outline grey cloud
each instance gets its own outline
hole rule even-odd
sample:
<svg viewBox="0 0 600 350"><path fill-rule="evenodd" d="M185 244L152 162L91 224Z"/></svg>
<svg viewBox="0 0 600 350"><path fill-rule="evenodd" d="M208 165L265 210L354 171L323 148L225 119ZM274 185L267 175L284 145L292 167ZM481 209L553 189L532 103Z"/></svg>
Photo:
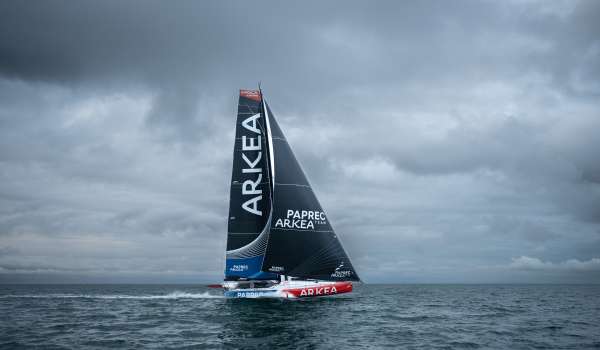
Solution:
<svg viewBox="0 0 600 350"><path fill-rule="evenodd" d="M513 259L509 266L514 269L531 270L556 270L577 271L600 270L600 258L595 258L585 261L580 261L577 259L570 259L559 263L545 262L539 259L525 256L521 256L521 257Z"/></svg>
<svg viewBox="0 0 600 350"><path fill-rule="evenodd" d="M582 269L571 279L569 269L519 270L505 265L513 256L537 257L542 265L574 259L586 265L600 248L600 170L597 160L599 117L600 30L597 20L600 8L596 2L463 2L458 6L435 2L366 4L359 2L246 3L190 2L46 2L34 5L9 0L0 4L0 267L20 280L44 274L66 280L80 279L74 265L103 280L157 275L163 279L221 278L237 88L253 87L261 79L270 104L359 272L368 281L488 281L491 268L505 281L561 281L598 282L598 275Z"/></svg>

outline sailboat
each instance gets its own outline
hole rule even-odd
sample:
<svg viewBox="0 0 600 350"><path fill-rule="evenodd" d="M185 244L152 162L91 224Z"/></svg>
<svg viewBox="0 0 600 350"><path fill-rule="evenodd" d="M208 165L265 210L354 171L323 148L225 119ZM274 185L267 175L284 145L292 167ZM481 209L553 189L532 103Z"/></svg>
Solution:
<svg viewBox="0 0 600 350"><path fill-rule="evenodd" d="M291 148L268 105L259 86L259 90L240 90L238 108L231 184L226 255L225 278L221 286L226 297L241 298L261 298L265 297L294 298L326 296L351 292L353 287L352 283L360 280L348 256L344 250Z"/></svg>

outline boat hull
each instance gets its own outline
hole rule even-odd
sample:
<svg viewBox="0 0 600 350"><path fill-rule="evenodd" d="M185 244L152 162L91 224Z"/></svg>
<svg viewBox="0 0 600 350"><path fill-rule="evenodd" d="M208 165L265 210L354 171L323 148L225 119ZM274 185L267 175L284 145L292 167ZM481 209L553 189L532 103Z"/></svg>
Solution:
<svg viewBox="0 0 600 350"><path fill-rule="evenodd" d="M226 288L224 292L225 297L232 298L284 298L289 299L317 297L329 296L351 292L353 287L351 282L308 281L286 281L279 284L265 288Z"/></svg>

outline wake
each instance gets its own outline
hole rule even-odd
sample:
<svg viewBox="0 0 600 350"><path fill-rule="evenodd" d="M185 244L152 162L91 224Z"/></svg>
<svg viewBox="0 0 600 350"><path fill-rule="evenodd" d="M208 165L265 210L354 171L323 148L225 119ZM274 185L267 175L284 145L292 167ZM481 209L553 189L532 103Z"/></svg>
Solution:
<svg viewBox="0 0 600 350"><path fill-rule="evenodd" d="M192 293L175 291L164 295L135 295L113 294L46 294L0 295L0 299L19 298L33 298L56 299L66 298L83 299L123 299L146 300L157 300L180 299L220 299L225 297L222 295L210 294L209 292L197 293Z"/></svg>

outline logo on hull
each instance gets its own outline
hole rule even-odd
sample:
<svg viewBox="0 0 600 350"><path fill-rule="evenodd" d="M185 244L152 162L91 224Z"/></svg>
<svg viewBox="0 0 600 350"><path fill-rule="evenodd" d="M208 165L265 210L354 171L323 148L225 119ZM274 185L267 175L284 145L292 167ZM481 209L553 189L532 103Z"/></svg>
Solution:
<svg viewBox="0 0 600 350"><path fill-rule="evenodd" d="M336 294L337 290L335 286L330 286L332 287L323 287L307 288L303 288L300 293L300 296L316 296L321 295Z"/></svg>
<svg viewBox="0 0 600 350"><path fill-rule="evenodd" d="M253 298L265 296L271 296L272 294L272 292L260 292L250 291L248 292L237 292L235 293L235 297L240 298Z"/></svg>

